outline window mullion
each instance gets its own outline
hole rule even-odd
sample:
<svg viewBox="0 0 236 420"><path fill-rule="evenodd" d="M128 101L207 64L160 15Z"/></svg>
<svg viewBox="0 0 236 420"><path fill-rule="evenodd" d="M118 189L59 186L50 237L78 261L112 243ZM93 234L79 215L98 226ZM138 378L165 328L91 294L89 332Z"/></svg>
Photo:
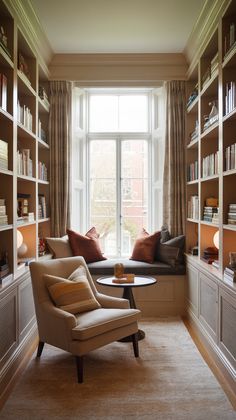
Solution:
<svg viewBox="0 0 236 420"><path fill-rule="evenodd" d="M116 140L116 192L117 206L116 210L117 230L117 250L119 257L121 254L121 230L122 224L121 226L122 221L121 214L121 140L119 135Z"/></svg>

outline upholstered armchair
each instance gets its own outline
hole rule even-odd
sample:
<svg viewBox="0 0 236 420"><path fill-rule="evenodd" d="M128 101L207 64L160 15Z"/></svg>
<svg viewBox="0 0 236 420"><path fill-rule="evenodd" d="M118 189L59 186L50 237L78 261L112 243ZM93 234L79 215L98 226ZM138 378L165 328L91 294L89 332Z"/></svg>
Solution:
<svg viewBox="0 0 236 420"><path fill-rule="evenodd" d="M37 357L40 357L45 343L55 346L71 353L76 357L77 373L79 383L83 382L83 356L90 351L127 336L132 336L133 348L135 357L139 357L138 340L138 319L141 311L134 309L130 309L128 300L104 295L98 292L95 286L83 257L72 257L53 260L47 260L31 263L30 267L39 338ZM83 285L87 282L87 288L89 288L96 302L94 309L90 310L86 310L81 313L73 313L66 311L63 305L59 307L55 303L50 291L50 287L56 287L55 296L55 300L58 296L58 285L57 281L62 283L72 275L72 279L66 280L67 283L74 281L74 285L77 279L73 279L73 273L82 269L84 270L85 277L85 283L80 283ZM76 311L73 304L69 310Z"/></svg>

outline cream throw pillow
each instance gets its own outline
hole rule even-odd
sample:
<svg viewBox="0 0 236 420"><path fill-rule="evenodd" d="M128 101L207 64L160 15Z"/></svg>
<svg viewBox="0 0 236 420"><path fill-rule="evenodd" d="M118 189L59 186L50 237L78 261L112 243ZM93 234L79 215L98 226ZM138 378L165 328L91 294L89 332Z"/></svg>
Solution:
<svg viewBox="0 0 236 420"><path fill-rule="evenodd" d="M54 258L60 258L73 257L73 255L69 242L68 237L67 235L60 238L46 238L46 241L50 251L52 253Z"/></svg>
<svg viewBox="0 0 236 420"><path fill-rule="evenodd" d="M61 309L74 314L81 313L102 307L96 299L90 286L87 278L85 268L81 265L70 275L69 279L65 279L60 277L49 275L44 274L44 280L47 287L50 295L55 305Z"/></svg>

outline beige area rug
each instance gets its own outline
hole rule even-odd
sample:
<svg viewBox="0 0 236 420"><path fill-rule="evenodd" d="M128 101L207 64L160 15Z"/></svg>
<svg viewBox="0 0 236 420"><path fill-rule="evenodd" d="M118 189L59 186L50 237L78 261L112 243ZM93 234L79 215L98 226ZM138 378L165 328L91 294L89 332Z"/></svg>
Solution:
<svg viewBox="0 0 236 420"><path fill-rule="evenodd" d="M116 420L120 419L187 420L236 419L236 414L219 384L198 351L181 319L166 318L162 319L142 321L139 325L146 331L146 338L140 342L140 359L134 359L131 343L124 343L116 342L90 353L85 359L85 383L77 384L75 363L74 358L69 354L50 346L45 346L40 360L36 360L35 354L0 414L1 419L29 420L62 419L107 419Z"/></svg>

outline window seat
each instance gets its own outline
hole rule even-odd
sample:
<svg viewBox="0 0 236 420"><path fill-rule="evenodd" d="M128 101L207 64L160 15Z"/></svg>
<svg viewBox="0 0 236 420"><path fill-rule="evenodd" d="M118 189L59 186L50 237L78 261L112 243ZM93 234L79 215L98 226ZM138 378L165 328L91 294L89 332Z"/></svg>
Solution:
<svg viewBox="0 0 236 420"><path fill-rule="evenodd" d="M162 262L156 261L152 264L123 258L116 258L114 259L109 259L97 262L87 264L91 275L112 276L114 273L114 265L117 263L122 263L124 266L125 273L132 273L136 275L171 275L185 275L185 265L182 264L175 267L175 268L167 264Z"/></svg>

